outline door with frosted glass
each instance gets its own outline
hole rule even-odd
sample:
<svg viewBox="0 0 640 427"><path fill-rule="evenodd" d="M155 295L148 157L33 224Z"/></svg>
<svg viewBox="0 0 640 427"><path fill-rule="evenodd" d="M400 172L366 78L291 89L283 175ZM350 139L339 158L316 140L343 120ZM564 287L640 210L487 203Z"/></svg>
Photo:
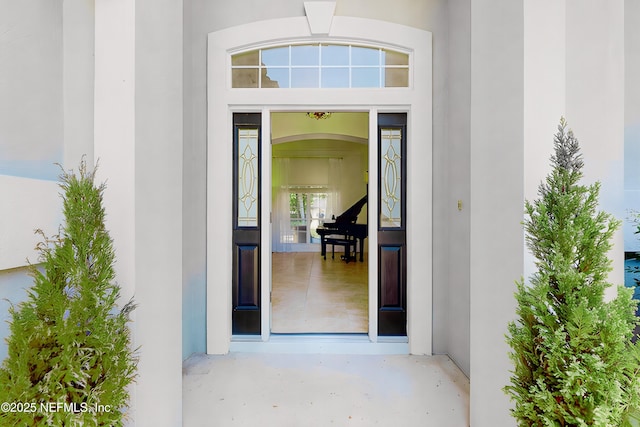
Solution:
<svg viewBox="0 0 640 427"><path fill-rule="evenodd" d="M233 254L232 309L232 334L261 334L260 279L261 262L260 257L260 187L261 183L260 164L261 149L260 147L261 113L234 113L233 120L233 230L232 248Z"/></svg>
<svg viewBox="0 0 640 427"><path fill-rule="evenodd" d="M406 324L407 318L406 271L407 261L406 228L406 131L407 117L406 113L382 114L378 114L378 208L378 336L405 336L407 332Z"/></svg>

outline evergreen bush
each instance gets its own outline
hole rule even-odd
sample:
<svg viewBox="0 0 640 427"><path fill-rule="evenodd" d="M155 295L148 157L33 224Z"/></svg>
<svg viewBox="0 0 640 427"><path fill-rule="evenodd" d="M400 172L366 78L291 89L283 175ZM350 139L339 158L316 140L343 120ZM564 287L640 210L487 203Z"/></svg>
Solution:
<svg viewBox="0 0 640 427"><path fill-rule="evenodd" d="M638 347L632 343L633 331L637 321L635 314L637 304L631 297L631 290L620 285L616 299L605 301L605 290L612 285L607 280L611 262L606 255L612 246L610 239L620 224L611 215L598 210L599 183L587 186L581 185L583 161L577 140L562 118L554 139L555 154L551 157L552 171L538 189L539 199L525 203L525 219L526 243L536 260L537 270L526 285L523 280L516 283L517 319L508 326L507 340L512 350L510 357L514 366L510 384L504 389L515 404L512 414L520 426L617 426L638 425L637 410L640 406L640 360Z"/></svg>
<svg viewBox="0 0 640 427"><path fill-rule="evenodd" d="M10 335L7 340L9 353L0 368L0 402L5 402L0 413L0 425L5 426L121 426L129 403L128 386L134 381L137 362L136 351L131 349L129 314L134 308L132 300L118 309L119 287L114 281L114 252L111 239L104 225L105 213L102 203L104 185L94 185L95 171L90 173L83 159L78 174L62 172L61 183L65 223L56 237L48 238L40 231L43 241L38 244L40 266L30 265L34 285L28 290L27 300L10 308Z"/></svg>

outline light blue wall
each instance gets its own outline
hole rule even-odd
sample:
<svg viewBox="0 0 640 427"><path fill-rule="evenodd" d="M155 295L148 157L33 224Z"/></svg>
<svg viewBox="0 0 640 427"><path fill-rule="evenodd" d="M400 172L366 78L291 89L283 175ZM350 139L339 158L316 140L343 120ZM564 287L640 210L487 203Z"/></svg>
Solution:
<svg viewBox="0 0 640 427"><path fill-rule="evenodd" d="M634 211L640 215L640 123L634 124L626 124L625 129L624 179L625 201L624 241L624 248L625 252L640 252L640 235L634 234L638 226L634 222Z"/></svg>
<svg viewBox="0 0 640 427"><path fill-rule="evenodd" d="M624 242L624 252L640 252L640 235L633 234L637 226L628 219L632 216L631 211L640 212L640 82L638 78L640 71L640 34L637 30L637 24L640 20L640 4L634 0L625 0L625 126L624 179L625 201Z"/></svg>
<svg viewBox="0 0 640 427"><path fill-rule="evenodd" d="M183 340L182 353L183 360L195 353L206 353L206 286L204 286L206 279L204 272L183 279L182 318L182 338Z"/></svg>
<svg viewBox="0 0 640 427"><path fill-rule="evenodd" d="M32 279L28 274L28 268L20 268L16 269L0 271L0 336L1 340L0 347L0 361L4 360L7 356L7 345L6 340L10 334L10 328L8 322L10 319L9 309L11 305L15 305L27 299L26 291L33 283Z"/></svg>

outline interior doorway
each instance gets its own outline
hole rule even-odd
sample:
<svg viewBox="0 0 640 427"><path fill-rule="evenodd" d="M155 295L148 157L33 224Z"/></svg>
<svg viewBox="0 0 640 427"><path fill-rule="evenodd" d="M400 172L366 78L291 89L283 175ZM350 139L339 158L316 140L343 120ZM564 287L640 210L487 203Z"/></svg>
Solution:
<svg viewBox="0 0 640 427"><path fill-rule="evenodd" d="M369 139L369 112L272 112L271 117L272 154L271 247L271 332L284 334L301 333L367 333L369 328L369 283L368 240L361 230L367 230L368 216L367 204L362 202L368 191ZM331 244L331 237L353 240L353 245ZM343 224L356 224L361 235L356 239L350 225ZM326 252L322 254L324 238Z"/></svg>

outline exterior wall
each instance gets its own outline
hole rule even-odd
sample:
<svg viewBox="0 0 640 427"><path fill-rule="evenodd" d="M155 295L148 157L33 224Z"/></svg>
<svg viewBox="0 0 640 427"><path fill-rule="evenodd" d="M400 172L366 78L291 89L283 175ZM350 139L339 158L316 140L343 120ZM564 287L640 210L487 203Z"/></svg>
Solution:
<svg viewBox="0 0 640 427"><path fill-rule="evenodd" d="M26 265L28 259L32 262L38 262L34 246L40 239L32 233L38 227L50 234L55 233L61 217L58 190L56 183L60 170L54 163L62 163L64 147L63 142L63 12L62 1L29 0L22 2L4 2L0 16L0 71L0 200L12 209L5 209L0 215L0 270L15 268Z"/></svg>
<svg viewBox="0 0 640 427"><path fill-rule="evenodd" d="M448 354L468 377L470 373L470 320L469 316L470 298L470 132L471 106L471 0L451 0L449 4L449 20L448 91L448 124L447 157L441 162L434 162L434 169L444 169L448 181L436 186L442 198L441 204L434 198L434 207L442 206L442 218L435 222L447 227L436 227L448 231L446 236L440 237L438 232L434 230L434 245L444 244L444 250L438 255L439 251L434 251L434 316L439 316L437 323L444 326L434 329L434 351ZM442 295L443 301L437 301L437 295ZM446 274L438 273L443 268ZM461 209L457 207L461 200Z"/></svg>
<svg viewBox="0 0 640 427"><path fill-rule="evenodd" d="M471 5L471 139L470 252L471 256L470 365L471 380L470 399L470 425L477 427L514 425L509 413L510 403L502 388L508 381L510 365L505 337L508 321L514 317L515 302L513 297L514 281L522 275L524 242L521 224L522 219L524 181L522 172L524 155L523 130L524 56L523 3L511 0L474 0Z"/></svg>
<svg viewBox="0 0 640 427"><path fill-rule="evenodd" d="M625 101L624 48L624 0L603 1L599 0L566 0L567 26L567 36L566 117L581 145L585 162L584 179L586 183L601 181L600 208L620 219L624 218L624 105ZM623 234L620 229L613 238L614 246L609 255L613 262L614 271L608 275L611 283L624 284L624 261ZM609 289L609 296L615 295L615 287Z"/></svg>
<svg viewBox="0 0 640 427"><path fill-rule="evenodd" d="M84 155L88 163L93 162L94 102L95 20L95 0L77 0L73 1L63 1L63 86L64 90L63 109L64 123L63 127L64 139L64 147L63 164L66 169L77 168Z"/></svg>
<svg viewBox="0 0 640 427"><path fill-rule="evenodd" d="M32 0L21 2L8 2L4 4L0 18L0 60L3 64L0 71L0 198L15 209L2 213L2 246L0 250L0 270L25 265L27 256L34 262L34 244L33 229L40 228L55 232L60 219L56 180L61 171L55 162L67 168L77 167L83 154L91 154L93 134L93 14L92 1L72 2Z"/></svg>
<svg viewBox="0 0 640 427"><path fill-rule="evenodd" d="M38 263L38 255L34 248L41 238L33 233L39 227L49 236L56 233L63 219L57 181L60 170L56 162L67 168L77 167L82 154L91 154L93 135L92 105L93 85L93 0L69 2L41 0L2 3L0 17L0 100L0 199L7 208L0 215L0 337L0 361L6 357L6 346L4 339L10 333L7 324L9 303L16 304L26 299L25 289L33 284L24 267L28 262Z"/></svg>
<svg viewBox="0 0 640 427"><path fill-rule="evenodd" d="M624 171L625 207L625 218L632 217L632 211L640 212L640 169L637 164L640 157L640 82L637 77L640 73L640 34L637 30L637 24L640 20L640 3L632 0L626 0L624 5L625 51L625 121L624 125L625 151L624 156L625 162ZM624 226L624 252L640 252L640 236L635 234L638 225L626 220Z"/></svg>
<svg viewBox="0 0 640 427"><path fill-rule="evenodd" d="M524 162L525 198L531 200L537 199L539 186L551 169L549 160L553 152L553 136L557 131L557 126L561 117L566 115L566 6L564 1L559 2L551 0L538 1L534 0L524 0L525 49L524 66L525 87L524 92L524 153L526 161ZM535 270L535 260L525 246L524 251L524 277L526 281Z"/></svg>
<svg viewBox="0 0 640 427"><path fill-rule="evenodd" d="M62 31L63 15L62 0L28 0L16 2L3 2L0 17L0 107L0 174L56 181L59 171L54 162L63 162L63 36Z"/></svg>
<svg viewBox="0 0 640 427"><path fill-rule="evenodd" d="M9 312L10 307L17 304L22 301L26 300L27 296L26 289L30 287L32 283L32 279L28 273L28 269L23 267L14 269L2 270L0 272L0 301L0 338L2 338L0 345L0 363L8 356L8 347L5 338L10 335L10 329L8 323L11 319Z"/></svg>

